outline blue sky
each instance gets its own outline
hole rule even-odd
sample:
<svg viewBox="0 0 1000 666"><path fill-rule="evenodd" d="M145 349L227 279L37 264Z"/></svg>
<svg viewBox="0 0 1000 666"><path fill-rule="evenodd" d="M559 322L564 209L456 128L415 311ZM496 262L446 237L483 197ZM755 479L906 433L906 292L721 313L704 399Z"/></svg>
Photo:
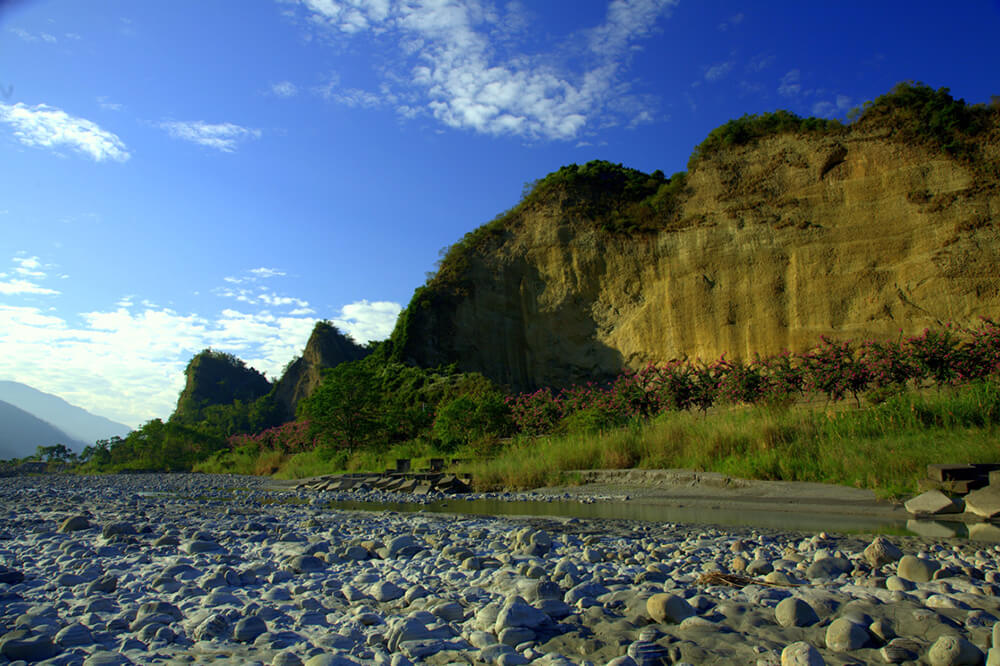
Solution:
<svg viewBox="0 0 1000 666"><path fill-rule="evenodd" d="M744 2L656 0L513 2L477 0L277 0L229 1L24 0L0 5L0 378L23 382L131 426L171 414L189 357L208 346L237 354L273 378L302 348L316 319L329 319L359 340L382 339L444 247L518 202L523 185L565 164L600 159L669 174L684 169L691 150L711 129L736 116L778 109L837 118L903 80L920 80L976 103L1000 93L995 35L1000 34L1000 2Z"/></svg>

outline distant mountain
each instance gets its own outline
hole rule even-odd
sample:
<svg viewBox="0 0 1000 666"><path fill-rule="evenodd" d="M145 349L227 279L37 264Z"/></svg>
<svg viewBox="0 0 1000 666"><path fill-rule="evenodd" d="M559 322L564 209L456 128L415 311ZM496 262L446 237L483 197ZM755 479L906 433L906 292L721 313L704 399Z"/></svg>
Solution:
<svg viewBox="0 0 1000 666"><path fill-rule="evenodd" d="M10 381L0 381L0 400L24 411L64 433L64 437L90 445L100 439L106 439L116 435L123 437L131 431L130 427L93 414L81 408L70 404L61 398L38 390L21 383ZM0 420L0 437L4 436L6 428L4 422ZM71 447L70 442L61 442ZM60 442L48 442L52 444Z"/></svg>
<svg viewBox="0 0 1000 666"><path fill-rule="evenodd" d="M0 460L25 457L36 452L38 446L49 446L60 443L78 452L82 450L85 443L72 438L59 429L22 409L0 400Z"/></svg>

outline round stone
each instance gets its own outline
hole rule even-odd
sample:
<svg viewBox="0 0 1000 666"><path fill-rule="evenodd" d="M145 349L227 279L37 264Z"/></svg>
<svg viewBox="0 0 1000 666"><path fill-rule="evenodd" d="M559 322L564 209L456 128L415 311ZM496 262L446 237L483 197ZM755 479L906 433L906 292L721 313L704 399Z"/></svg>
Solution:
<svg viewBox="0 0 1000 666"><path fill-rule="evenodd" d="M29 662L43 661L57 655L61 651L46 634L38 633L32 633L26 630L16 630L7 633L0 637L0 654L12 661L23 660Z"/></svg>
<svg viewBox="0 0 1000 666"><path fill-rule="evenodd" d="M846 618L840 618L831 623L827 629L825 637L827 648L840 652L852 651L866 646L871 638L866 628Z"/></svg>
<svg viewBox="0 0 1000 666"><path fill-rule="evenodd" d="M815 561L807 567L806 574L809 579L832 579L851 572L854 567L850 560L838 557L826 557Z"/></svg>
<svg viewBox="0 0 1000 666"><path fill-rule="evenodd" d="M814 625L819 622L819 617L815 610L806 602L801 599L793 597L789 597L779 602L775 609L775 613L776 619L781 626L788 627L801 627Z"/></svg>
<svg viewBox="0 0 1000 666"><path fill-rule="evenodd" d="M317 572L324 571L327 567L326 563L318 557L311 555L299 555L290 559L285 566L286 569L297 574Z"/></svg>
<svg viewBox="0 0 1000 666"><path fill-rule="evenodd" d="M265 622L257 616L249 616L241 619L237 622L234 628L233 635L234 640L244 643L252 643L260 635L264 633L268 630Z"/></svg>
<svg viewBox="0 0 1000 666"><path fill-rule="evenodd" d="M905 555L899 561L897 571L897 575L905 580L918 583L925 582L932 580L934 572L940 568L940 564L936 562L910 555Z"/></svg>
<svg viewBox="0 0 1000 666"><path fill-rule="evenodd" d="M928 660L931 666L971 666L981 664L984 658L982 651L972 643L962 637L951 635L943 635L931 647L927 655Z"/></svg>
<svg viewBox="0 0 1000 666"><path fill-rule="evenodd" d="M670 622L676 624L695 614L695 611L685 599L669 593L658 593L648 598L646 606L647 612L654 621L659 623Z"/></svg>
<svg viewBox="0 0 1000 666"><path fill-rule="evenodd" d="M825 666L825 661L817 649L808 643L801 641L790 644L783 649L781 655L781 666Z"/></svg>
<svg viewBox="0 0 1000 666"><path fill-rule="evenodd" d="M403 597L405 592L401 587L390 581L381 581L374 584L370 589L370 593L373 598L380 602L389 602Z"/></svg>
<svg viewBox="0 0 1000 666"><path fill-rule="evenodd" d="M91 526L89 519L83 515L77 515L66 518L60 526L58 531L61 533L65 533L82 530L89 529Z"/></svg>

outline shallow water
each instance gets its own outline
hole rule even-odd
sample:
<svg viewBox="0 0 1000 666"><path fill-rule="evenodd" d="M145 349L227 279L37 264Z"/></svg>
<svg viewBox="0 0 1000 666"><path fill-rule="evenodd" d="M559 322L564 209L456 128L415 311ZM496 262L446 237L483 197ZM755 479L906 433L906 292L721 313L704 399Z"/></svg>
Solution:
<svg viewBox="0 0 1000 666"><path fill-rule="evenodd" d="M580 502L576 501L509 501L482 499L468 500L450 498L427 504L397 503L389 502L335 501L330 503L331 508L350 510L449 513L481 515L527 516L626 520L734 527L750 527L815 533L823 531L850 534L892 534L944 538L970 538L977 541L1000 542L1000 526L986 524L969 529L965 523L849 515L829 513L804 513L756 509L739 509L645 503L640 500Z"/></svg>
<svg viewBox="0 0 1000 666"><path fill-rule="evenodd" d="M960 521L913 519L904 514L897 517L886 517L817 512L794 512L761 508L725 508L709 504L685 505L682 500L670 505L662 502L645 502L640 499L550 500L543 501L486 499L466 499L456 496L428 503L333 500L325 504L332 509L374 512L390 511L402 513L442 513L487 516L523 516L674 523L684 525L753 528L811 533L827 532L845 534L883 534L948 539L967 539L979 542L1000 543L1000 525L993 523L966 524ZM309 501L300 495L289 496L282 491L264 503L304 503ZM226 502L226 497L185 495L183 499ZM179 496L173 491L138 491L139 496ZM250 490L245 488L227 488L222 494Z"/></svg>

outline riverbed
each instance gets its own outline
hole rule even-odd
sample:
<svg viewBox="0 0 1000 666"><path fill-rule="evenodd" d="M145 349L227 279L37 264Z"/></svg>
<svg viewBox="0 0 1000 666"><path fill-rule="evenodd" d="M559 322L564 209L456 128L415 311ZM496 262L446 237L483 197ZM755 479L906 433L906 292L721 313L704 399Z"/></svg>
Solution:
<svg viewBox="0 0 1000 666"><path fill-rule="evenodd" d="M471 515L446 498L440 512L407 505L407 511L360 511L331 505L332 498L285 488L257 478L182 474L87 477L46 476L0 479L0 659L56 664L168 663L271 664L590 664L676 663L772 664L787 663L964 663L965 658L985 659L1000 612L999 546L966 540L797 530L786 527L704 524L667 520L550 516L556 503L590 506L638 501L607 488L548 489L549 498L533 500L551 517Z"/></svg>

